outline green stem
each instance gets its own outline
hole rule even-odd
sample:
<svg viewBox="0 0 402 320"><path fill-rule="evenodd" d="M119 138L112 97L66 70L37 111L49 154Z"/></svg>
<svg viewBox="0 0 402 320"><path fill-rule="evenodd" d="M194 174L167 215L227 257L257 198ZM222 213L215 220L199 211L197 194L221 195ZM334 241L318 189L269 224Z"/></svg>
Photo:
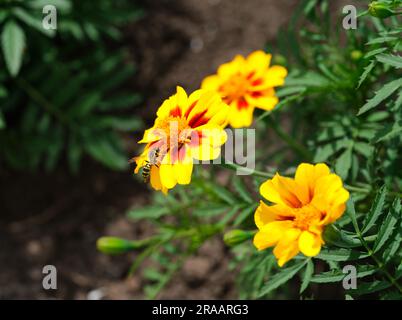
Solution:
<svg viewBox="0 0 402 320"><path fill-rule="evenodd" d="M372 250L368 245L364 237L363 237L359 228L357 225L353 224L354 228L359 239L371 258L374 260L378 267L391 283L393 285L402 293L402 288L397 282L395 278L384 268L384 264L375 256L373 251Z"/></svg>
<svg viewBox="0 0 402 320"><path fill-rule="evenodd" d="M308 149L307 149L296 140L284 131L271 117L267 117L267 121L270 126L281 139L288 144L290 148L291 148L301 156L307 160L307 161L311 161L313 157L312 156Z"/></svg>
<svg viewBox="0 0 402 320"><path fill-rule="evenodd" d="M269 178L273 178L275 174L265 172L248 168L247 167L243 167L237 164L233 163L223 163L225 164L220 164L220 166L233 170L235 170L243 173L246 174L258 177Z"/></svg>
<svg viewBox="0 0 402 320"><path fill-rule="evenodd" d="M37 105L41 107L47 112L57 119L59 121L67 126L72 127L72 124L67 117L66 117L50 103L48 101L45 97L28 82L24 79L20 77L14 80L20 88L25 91L25 92Z"/></svg>

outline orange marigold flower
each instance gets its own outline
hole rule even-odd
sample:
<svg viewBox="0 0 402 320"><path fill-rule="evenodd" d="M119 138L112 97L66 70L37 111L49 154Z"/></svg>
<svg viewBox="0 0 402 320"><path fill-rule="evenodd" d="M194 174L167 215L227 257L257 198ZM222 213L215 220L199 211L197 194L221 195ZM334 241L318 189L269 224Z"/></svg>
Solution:
<svg viewBox="0 0 402 320"><path fill-rule="evenodd" d="M260 194L274 205L267 205L262 200L255 213L255 222L259 230L254 238L254 244L259 251L275 245L273 252L278 261L278 265L282 266L300 252L307 256L314 256L318 254L323 243L322 234L324 227L338 219L344 213L349 194L343 187L341 178L335 174L331 173L327 165L322 163L314 165L303 163L298 166L294 179L281 176L277 173L274 178L263 183L260 188Z"/></svg>
<svg viewBox="0 0 402 320"><path fill-rule="evenodd" d="M135 174L142 168L145 182L149 179L152 187L165 193L177 184L190 184L193 166L193 159L202 160L209 160L216 159L220 153L220 147L226 142L227 136L224 128L227 123L228 106L223 102L218 94L214 91L198 90L188 96L182 87L177 87L177 93L164 101L157 112L157 117L153 127L145 131L143 139L138 142L147 144L141 156L132 159L137 163Z"/></svg>
<svg viewBox="0 0 402 320"><path fill-rule="evenodd" d="M235 128L247 127L251 125L253 118L254 107L266 110L272 110L278 102L278 98L275 95L274 87L283 85L288 71L282 66L270 66L271 59L271 55L267 54L262 51L255 51L245 58L239 54L230 62L221 65L217 70L217 74L206 77L202 83L202 88L204 89L217 91L222 97L223 101L227 103L230 107L229 118L229 124Z"/></svg>

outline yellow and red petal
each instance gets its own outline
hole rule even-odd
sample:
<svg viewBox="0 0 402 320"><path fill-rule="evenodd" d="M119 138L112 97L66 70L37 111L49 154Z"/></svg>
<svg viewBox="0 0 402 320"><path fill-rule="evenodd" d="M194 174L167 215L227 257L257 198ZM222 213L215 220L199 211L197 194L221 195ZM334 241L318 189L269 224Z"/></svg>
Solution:
<svg viewBox="0 0 402 320"><path fill-rule="evenodd" d="M268 54L260 50L253 52L249 54L246 60L247 64L247 70L250 71L254 71L254 77L258 77L259 76L265 72L269 66L271 61L271 54Z"/></svg>
<svg viewBox="0 0 402 320"><path fill-rule="evenodd" d="M273 179L268 180L261 185L260 190L261 195L271 202L277 204L282 204L291 208L299 208L302 204L298 197L297 192L296 185L294 180L290 178L283 177L278 174L276 174Z"/></svg>
<svg viewBox="0 0 402 320"><path fill-rule="evenodd" d="M228 79L230 77L235 74L243 71L245 67L245 60L243 56L239 55L237 55L231 62L225 63L220 66L217 71L217 75L224 81Z"/></svg>
<svg viewBox="0 0 402 320"><path fill-rule="evenodd" d="M263 201L260 201L260 204L255 213L254 218L256 226L260 229L264 227L267 224L273 221L277 221L292 220L295 215L293 211L288 207L281 205L276 205L270 206L266 205Z"/></svg>
<svg viewBox="0 0 402 320"><path fill-rule="evenodd" d="M231 103L229 112L228 117L229 124L234 128L240 128L247 127L251 126L253 119L253 117L254 107L248 104L246 105L245 106L244 101L238 102L240 101L235 101Z"/></svg>

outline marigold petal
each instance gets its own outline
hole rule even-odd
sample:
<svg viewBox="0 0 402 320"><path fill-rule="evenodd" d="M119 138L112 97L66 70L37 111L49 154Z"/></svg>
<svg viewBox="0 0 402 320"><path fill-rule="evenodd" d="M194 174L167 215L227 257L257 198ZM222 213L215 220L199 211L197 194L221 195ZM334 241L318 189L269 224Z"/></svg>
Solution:
<svg viewBox="0 0 402 320"><path fill-rule="evenodd" d="M170 164L161 164L160 167L160 176L161 184L168 189L172 189L177 183L177 182L174 170L172 165Z"/></svg>
<svg viewBox="0 0 402 320"><path fill-rule="evenodd" d="M253 243L255 247L259 250L263 250L269 247L276 245L283 237L286 232L292 227L292 223L289 221L275 221L265 225L254 237Z"/></svg>
<svg viewBox="0 0 402 320"><path fill-rule="evenodd" d="M275 96L260 96L262 97L247 99L249 102L249 103L261 109L269 111L275 108L275 107L278 103L279 99Z"/></svg>
<svg viewBox="0 0 402 320"><path fill-rule="evenodd" d="M153 189L159 191L159 190L163 192L165 194L167 194L168 189L162 185L160 177L160 170L158 167L154 166L151 167L150 176L150 184Z"/></svg>
<svg viewBox="0 0 402 320"><path fill-rule="evenodd" d="M308 231L303 231L300 236L299 239L299 248L302 253L306 256L312 257L318 255L321 249L321 242L322 244L321 236Z"/></svg>
<svg viewBox="0 0 402 320"><path fill-rule="evenodd" d="M248 69L256 71L255 75L259 76L258 75L259 72L265 72L268 67L269 67L271 59L271 54L268 54L263 51L259 50L253 52L249 54L246 60L247 61Z"/></svg>
<svg viewBox="0 0 402 320"><path fill-rule="evenodd" d="M278 204L282 204L292 208L297 208L301 206L301 202L298 197L297 192L297 188L294 180L290 178L283 177L278 174L276 174L273 179L268 180L261 185L260 190L261 195L271 202Z"/></svg>
<svg viewBox="0 0 402 320"><path fill-rule="evenodd" d="M193 168L193 163L175 163L173 166L174 171L177 181L178 184L183 184L181 185L189 184L191 181L192 172Z"/></svg>
<svg viewBox="0 0 402 320"><path fill-rule="evenodd" d="M287 262L299 253L299 249L298 240L301 232L299 229L291 228L286 231L283 236L274 249L273 252L275 256L278 260L278 265L281 267Z"/></svg>
<svg viewBox="0 0 402 320"><path fill-rule="evenodd" d="M238 72L243 70L245 61L244 57L240 55L236 55L234 59L231 62L225 63L220 66L219 67L217 71L218 76L225 80L234 74L238 73Z"/></svg>
<svg viewBox="0 0 402 320"><path fill-rule="evenodd" d="M287 69L281 66L271 66L267 71L264 76L264 85L271 87L281 86L284 85L285 81L285 77L287 76Z"/></svg>
<svg viewBox="0 0 402 320"><path fill-rule="evenodd" d="M303 203L306 204L310 202L315 192L315 186L318 179L322 177L330 175L330 170L326 164L321 163L314 165L305 163L301 163L298 167L295 174L295 180L300 190L300 197Z"/></svg>
<svg viewBox="0 0 402 320"><path fill-rule="evenodd" d="M254 218L256 226L260 229L264 227L267 224L273 221L278 220L283 220L287 218L291 218L294 217L294 212L289 208L282 205L276 205L270 206L266 205L263 201L260 201L260 204L255 213Z"/></svg>
<svg viewBox="0 0 402 320"><path fill-rule="evenodd" d="M254 107L250 106L246 108L244 108L240 110L237 108L237 101L235 101L231 103L228 117L229 124L234 128L240 128L247 127L251 126L253 119L253 117Z"/></svg>
<svg viewBox="0 0 402 320"><path fill-rule="evenodd" d="M219 76L215 75L210 75L212 76L207 76L207 77L203 79L201 86L202 89L209 90L218 90L222 82Z"/></svg>

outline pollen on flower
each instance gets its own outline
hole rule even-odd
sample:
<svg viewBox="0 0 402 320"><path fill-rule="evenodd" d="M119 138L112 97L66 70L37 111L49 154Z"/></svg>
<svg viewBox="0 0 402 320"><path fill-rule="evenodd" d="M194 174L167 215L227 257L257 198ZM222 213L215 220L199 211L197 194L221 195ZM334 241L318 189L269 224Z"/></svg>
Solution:
<svg viewBox="0 0 402 320"><path fill-rule="evenodd" d="M320 222L322 218L322 214L316 209L312 206L311 205L307 205L297 210L295 210L295 217L293 221L294 227L295 227L302 230L308 230L311 226L316 225Z"/></svg>

